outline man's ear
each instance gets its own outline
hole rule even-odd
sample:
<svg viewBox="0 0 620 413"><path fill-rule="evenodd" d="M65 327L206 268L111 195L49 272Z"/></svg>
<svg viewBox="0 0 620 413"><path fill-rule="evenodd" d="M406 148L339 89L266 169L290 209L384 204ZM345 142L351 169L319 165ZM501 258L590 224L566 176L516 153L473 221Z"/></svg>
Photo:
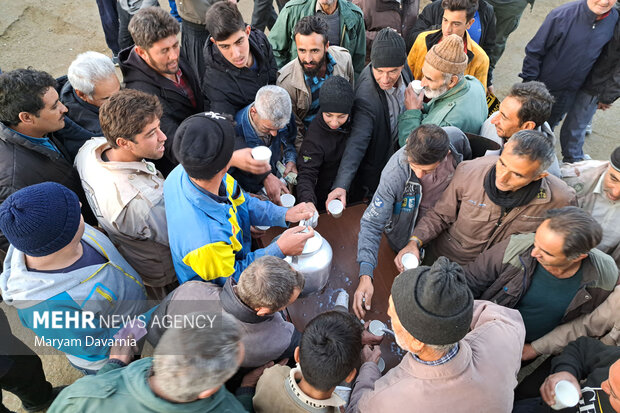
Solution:
<svg viewBox="0 0 620 413"><path fill-rule="evenodd" d="M87 101L88 96L83 92L74 88L75 91L77 96L84 101Z"/></svg>
<svg viewBox="0 0 620 413"><path fill-rule="evenodd" d="M449 88L453 88L457 84L459 80L458 76L452 74L450 82L448 86Z"/></svg>
<svg viewBox="0 0 620 413"><path fill-rule="evenodd" d="M118 137L115 141L117 146L120 148L124 149L128 149L129 146L131 141L127 139L122 137Z"/></svg>
<svg viewBox="0 0 620 413"><path fill-rule="evenodd" d="M300 354L300 348L301 347L297 346L294 351L294 359L296 363L299 363L300 357L299 352Z"/></svg>
<svg viewBox="0 0 620 413"><path fill-rule="evenodd" d="M137 54L145 61L147 61L148 57L146 50L145 50L139 46L136 45L134 49Z"/></svg>
<svg viewBox="0 0 620 413"><path fill-rule="evenodd" d="M256 309L255 310L257 315L260 316L264 316L269 315L273 313L273 311L268 308L264 307L260 307Z"/></svg>
<svg viewBox="0 0 620 413"><path fill-rule="evenodd" d="M525 121L521 126L522 129L525 130L532 130L536 128L536 126L535 122L531 121Z"/></svg>
<svg viewBox="0 0 620 413"><path fill-rule="evenodd" d="M25 112L20 112L18 115L20 122L27 124L32 124L35 117L37 117L33 114L28 112L23 111Z"/></svg>
<svg viewBox="0 0 620 413"><path fill-rule="evenodd" d="M466 25L466 29L472 28L471 27L475 21L475 18L472 18Z"/></svg>
<svg viewBox="0 0 620 413"><path fill-rule="evenodd" d="M251 31L251 27L249 24L247 27L246 25L245 32L248 37L249 36Z"/></svg>
<svg viewBox="0 0 620 413"><path fill-rule="evenodd" d="M205 390L199 394L197 398L200 399L205 399L216 393L220 388L222 386L211 389Z"/></svg>
<svg viewBox="0 0 620 413"><path fill-rule="evenodd" d="M550 174L546 171L543 171L542 173L537 176L534 180L534 181L539 180L549 175Z"/></svg>
<svg viewBox="0 0 620 413"><path fill-rule="evenodd" d="M351 383L354 379L357 374L357 370L355 367L348 375L344 380L347 383Z"/></svg>

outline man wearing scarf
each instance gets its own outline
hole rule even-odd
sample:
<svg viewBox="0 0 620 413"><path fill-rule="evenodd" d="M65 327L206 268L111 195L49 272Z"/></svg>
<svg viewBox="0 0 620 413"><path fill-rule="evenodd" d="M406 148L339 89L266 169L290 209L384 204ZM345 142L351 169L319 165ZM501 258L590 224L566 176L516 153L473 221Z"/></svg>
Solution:
<svg viewBox="0 0 620 413"><path fill-rule="evenodd" d="M546 171L555 156L552 139L541 132L530 130L524 130L514 134L507 142L501 156L488 156L460 163L457 168L453 179L435 205L418 223L406 247L400 251L395 260L399 266L401 256L408 251L419 257L419 249L424 245L426 252L425 262L432 262L437 257L442 255L460 264L471 262L482 252L515 234L533 232L543 220L547 210L576 204L575 192L558 178L550 175Z"/></svg>

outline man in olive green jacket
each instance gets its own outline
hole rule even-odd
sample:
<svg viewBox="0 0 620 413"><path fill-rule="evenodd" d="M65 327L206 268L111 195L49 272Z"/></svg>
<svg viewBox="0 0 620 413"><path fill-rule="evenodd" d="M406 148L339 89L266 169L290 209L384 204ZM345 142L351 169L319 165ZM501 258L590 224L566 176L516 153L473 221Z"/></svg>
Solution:
<svg viewBox="0 0 620 413"><path fill-rule="evenodd" d="M488 116L488 110L485 91L483 86L476 78L463 74L469 62L465 53L462 38L454 34L445 37L441 42L435 45L427 52L422 69L422 79L423 93L416 94L411 87L407 88L405 95L405 111L399 115L399 143L401 147L405 144L409 133L422 124L434 124L440 126L456 126L464 132L478 134L482 125ZM424 95L430 99L429 103L423 103Z"/></svg>
<svg viewBox="0 0 620 413"><path fill-rule="evenodd" d="M348 0L290 0L281 11L275 24L272 28L268 37L272 47L277 66L281 68L286 64L297 57L297 51L294 39L294 27L301 18L312 15L319 15L324 17L330 28L329 45L347 48L351 55L355 76L359 76L365 65L366 46L365 27L361 9ZM331 35L334 22L336 17L336 12L339 16L339 25L338 36Z"/></svg>
<svg viewBox="0 0 620 413"><path fill-rule="evenodd" d="M118 347L113 347L108 363L94 376L84 377L62 391L49 409L48 413L71 412L97 412L110 411L140 413L144 412L223 413L245 412L252 409L251 399L254 393L254 388L262 370L254 370L244 377L236 398L223 385L236 371L243 356L242 332L236 320L230 315L219 312L208 313L196 312L179 321L187 326L193 324L197 327L171 328L166 331L159 342L152 358L143 358L128 365L132 356L132 339L124 337L118 341ZM207 328L198 328L206 323ZM208 329L210 319L214 321Z"/></svg>

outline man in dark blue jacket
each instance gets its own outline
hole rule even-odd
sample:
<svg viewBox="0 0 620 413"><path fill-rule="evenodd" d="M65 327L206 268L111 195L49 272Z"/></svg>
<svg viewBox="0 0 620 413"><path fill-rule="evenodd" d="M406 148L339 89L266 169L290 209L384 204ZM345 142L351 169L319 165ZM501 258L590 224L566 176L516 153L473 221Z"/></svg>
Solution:
<svg viewBox="0 0 620 413"><path fill-rule="evenodd" d="M526 47L526 55L524 59L522 71L519 75L525 81L537 80L543 82L556 99L548 122L553 129L572 106L580 103L575 101L575 97L600 54L604 45L612 38L619 12L613 8L617 0L578 0L558 7L550 12L536 34ZM576 154L564 153L564 141L562 144L565 162L573 162L581 160Z"/></svg>

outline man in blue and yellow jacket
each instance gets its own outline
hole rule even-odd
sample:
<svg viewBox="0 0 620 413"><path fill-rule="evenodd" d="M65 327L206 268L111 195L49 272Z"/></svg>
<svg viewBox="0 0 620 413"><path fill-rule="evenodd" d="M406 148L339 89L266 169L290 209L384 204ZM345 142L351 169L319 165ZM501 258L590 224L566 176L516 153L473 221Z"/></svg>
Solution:
<svg viewBox="0 0 620 413"><path fill-rule="evenodd" d="M280 258L301 254L306 241L314 235L313 230L304 231L305 227L296 227L285 231L279 239L265 248L251 251L250 225L275 226L286 227L286 221L293 222L311 218L315 208L310 204L303 203L289 209L249 196L227 172L234 147L234 128L232 122L219 114L208 112L191 116L182 123L175 135L173 150L180 164L171 173L164 183L164 192L169 239L175 269L180 283L192 280L213 281L221 285L232 275L236 281L244 269L257 258L266 255L272 255Z"/></svg>

